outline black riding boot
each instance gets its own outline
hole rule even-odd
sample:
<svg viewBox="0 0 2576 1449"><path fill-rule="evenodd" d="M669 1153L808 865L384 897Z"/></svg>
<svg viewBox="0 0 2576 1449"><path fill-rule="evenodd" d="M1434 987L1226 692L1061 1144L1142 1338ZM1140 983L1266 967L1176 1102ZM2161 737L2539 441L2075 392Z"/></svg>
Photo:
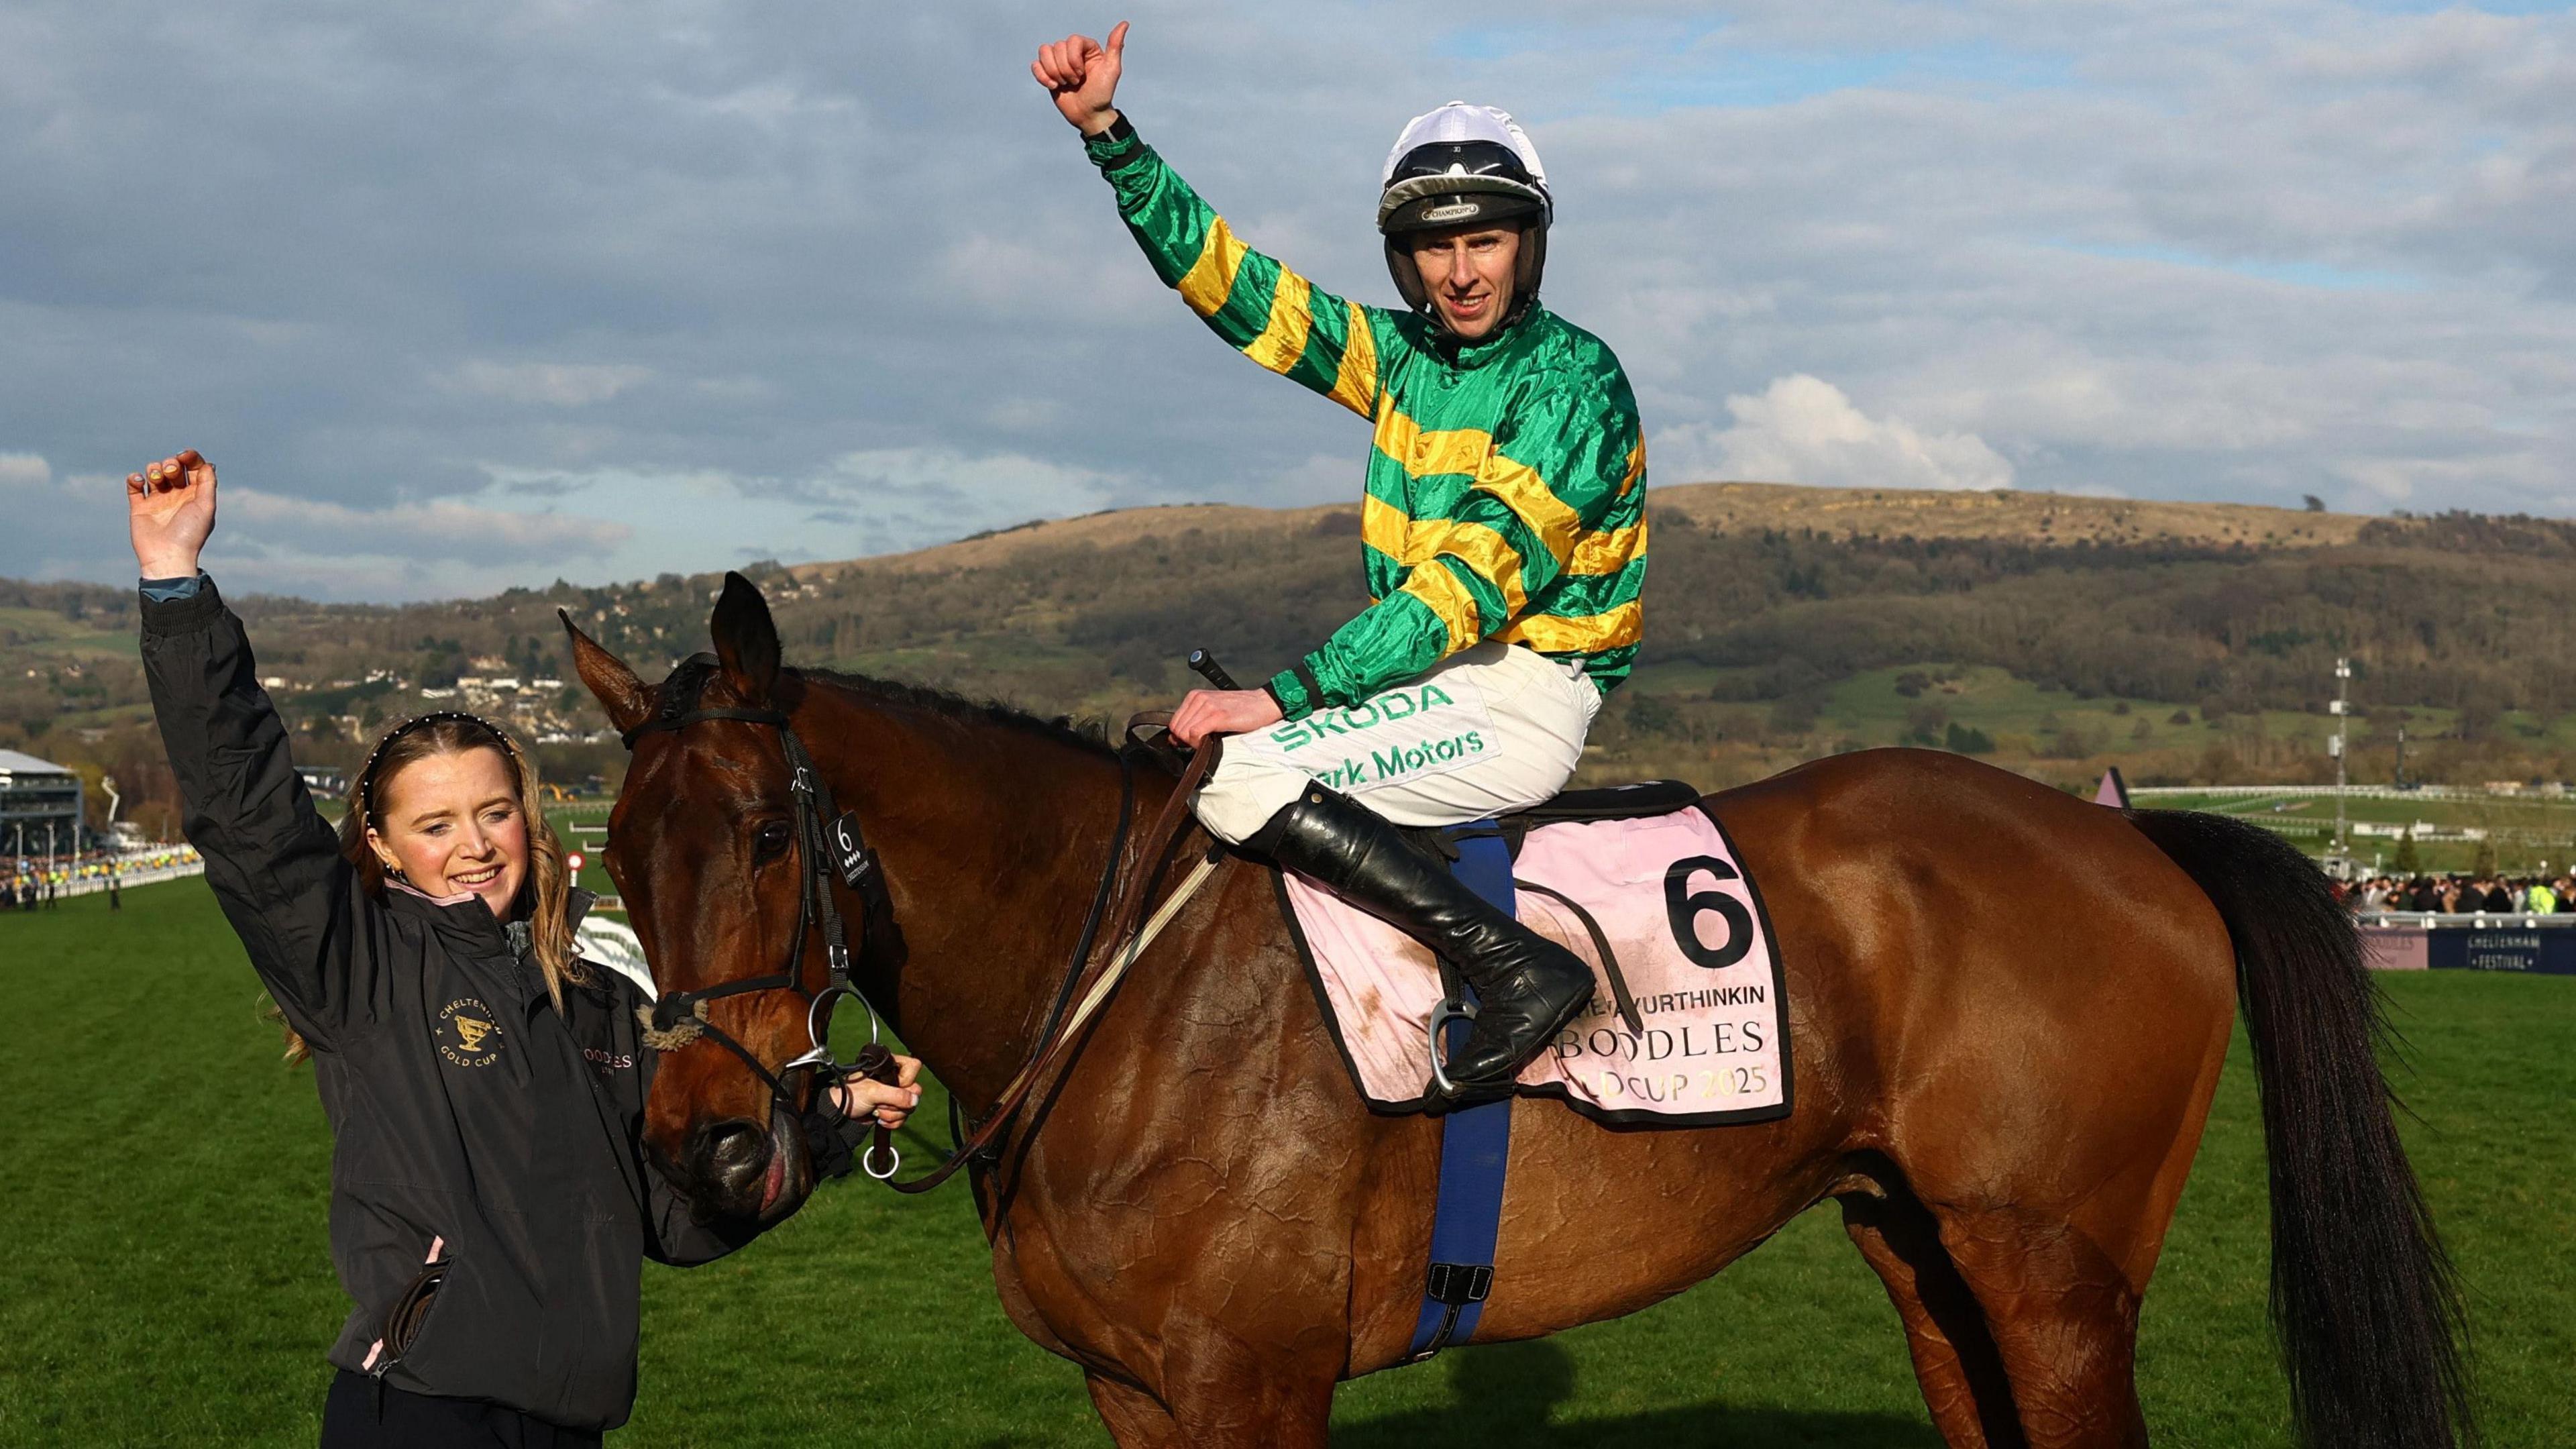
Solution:
<svg viewBox="0 0 2576 1449"><path fill-rule="evenodd" d="M1579 957L1495 908L1446 869L1407 844L1393 824L1347 797L1310 784L1298 800L1280 811L1246 844L1329 887L1347 901L1400 929L1450 962L1476 993L1478 1006L1469 1040L1445 1061L1445 1072L1457 1091L1444 1097L1453 1107L1506 1095L1517 1072L1587 1006L1595 989L1592 971ZM1428 1095L1443 1097L1435 1082Z"/></svg>

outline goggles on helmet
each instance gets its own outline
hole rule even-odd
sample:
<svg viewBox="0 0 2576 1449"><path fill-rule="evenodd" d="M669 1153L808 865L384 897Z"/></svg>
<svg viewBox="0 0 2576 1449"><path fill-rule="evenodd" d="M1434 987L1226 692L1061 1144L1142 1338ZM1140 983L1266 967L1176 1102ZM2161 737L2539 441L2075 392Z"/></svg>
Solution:
<svg viewBox="0 0 2576 1449"><path fill-rule="evenodd" d="M1420 145L1405 154L1390 170L1379 204L1378 222L1381 232L1391 236L1408 232L1500 222L1547 214L1551 210L1548 191L1509 147L1492 141L1468 140Z"/></svg>

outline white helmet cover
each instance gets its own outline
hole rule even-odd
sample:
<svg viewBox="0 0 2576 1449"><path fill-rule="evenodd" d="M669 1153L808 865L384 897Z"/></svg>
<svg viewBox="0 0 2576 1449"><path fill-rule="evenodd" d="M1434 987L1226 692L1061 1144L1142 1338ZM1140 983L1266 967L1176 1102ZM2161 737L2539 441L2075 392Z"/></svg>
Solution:
<svg viewBox="0 0 2576 1449"><path fill-rule="evenodd" d="M1383 228L1400 208L1428 196L1498 194L1536 203L1543 211L1551 205L1544 168L1530 138L1506 111L1455 100L1413 119L1401 132L1382 167L1379 224ZM1400 175L1407 159L1425 148L1474 146L1478 143L1497 148L1515 158L1525 178L1454 164L1435 174ZM1461 220L1474 218L1471 210Z"/></svg>

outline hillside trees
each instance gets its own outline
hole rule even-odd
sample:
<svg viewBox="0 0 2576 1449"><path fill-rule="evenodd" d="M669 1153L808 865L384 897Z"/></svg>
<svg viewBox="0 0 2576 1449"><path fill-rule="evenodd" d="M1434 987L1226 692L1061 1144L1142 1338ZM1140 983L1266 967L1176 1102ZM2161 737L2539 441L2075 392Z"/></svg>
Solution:
<svg viewBox="0 0 2576 1449"><path fill-rule="evenodd" d="M2235 773L2321 769L2314 738L2265 737L2237 725L2259 710L2317 712L2339 655L2356 661L2355 696L2368 711L2440 710L2444 723L2411 733L2409 767L2428 778L2496 778L2566 769L2530 729L2576 710L2576 656L2563 637L2576 602L2576 525L2459 515L2371 522L2351 545L2309 548L2022 538L1839 537L1779 528L1720 533L1678 510L1655 517L1640 683L1620 695L1616 726L1633 737L1692 747L1754 739L1781 751L1831 748L1817 733L1831 690L1858 673L1895 669L1897 695L1922 709L1889 733L1954 749L1996 749L1998 729L1935 697L1946 670L1988 666L2080 699L2157 700L2156 721L2013 734L2002 752L2077 758L2193 727L2192 704L2223 733L2177 746ZM1148 510L1124 540L1052 542L1038 529L1005 561L961 569L886 559L793 570L768 562L749 566L768 592L791 662L890 674L1055 711L1112 715L1195 683L1178 664L1190 648L1209 647L1246 683L1284 667L1363 606L1358 512L1339 508L1270 531L1173 528ZM403 607L332 605L238 595L263 663L315 698L376 668L436 686L496 655L523 677L568 677L556 606L650 679L705 643L715 576L667 574L648 583L569 585ZM143 718L132 589L0 581L0 745ZM339 696L370 723L420 705L416 695Z"/></svg>

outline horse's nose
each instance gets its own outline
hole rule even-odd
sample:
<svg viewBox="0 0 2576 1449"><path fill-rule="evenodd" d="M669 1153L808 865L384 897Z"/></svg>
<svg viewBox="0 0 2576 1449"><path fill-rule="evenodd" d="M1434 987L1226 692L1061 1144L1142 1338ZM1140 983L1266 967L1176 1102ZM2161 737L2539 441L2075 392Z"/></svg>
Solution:
<svg viewBox="0 0 2576 1449"><path fill-rule="evenodd" d="M702 1139L698 1175L720 1201L739 1202L757 1199L768 1167L771 1148L767 1132L758 1124L742 1118L712 1124Z"/></svg>

